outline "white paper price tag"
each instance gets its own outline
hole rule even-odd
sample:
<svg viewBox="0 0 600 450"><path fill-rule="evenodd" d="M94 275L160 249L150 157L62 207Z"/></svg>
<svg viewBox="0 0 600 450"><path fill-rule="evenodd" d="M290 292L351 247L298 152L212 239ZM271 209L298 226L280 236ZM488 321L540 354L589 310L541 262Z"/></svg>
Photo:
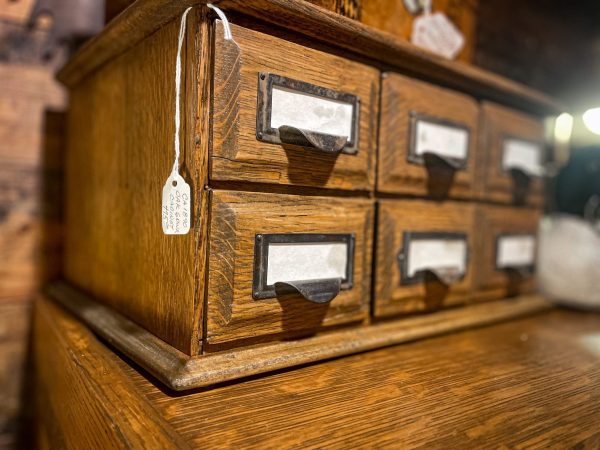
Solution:
<svg viewBox="0 0 600 450"><path fill-rule="evenodd" d="M411 38L411 42L417 46L450 59L454 59L464 46L464 38L462 34L448 18L442 12L438 12L431 14L426 14L419 17L414 20Z"/></svg>
<svg viewBox="0 0 600 450"><path fill-rule="evenodd" d="M168 235L174 235L187 234L190 228L191 214L191 202L190 187L179 174L172 173L167 180L163 188L162 195L162 224L163 232Z"/></svg>

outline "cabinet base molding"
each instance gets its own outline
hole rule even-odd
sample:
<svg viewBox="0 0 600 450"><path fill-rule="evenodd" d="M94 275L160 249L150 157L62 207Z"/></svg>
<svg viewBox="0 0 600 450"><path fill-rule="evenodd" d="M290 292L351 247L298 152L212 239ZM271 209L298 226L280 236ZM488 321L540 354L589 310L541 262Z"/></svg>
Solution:
<svg viewBox="0 0 600 450"><path fill-rule="evenodd" d="M551 304L540 295L527 295L439 311L434 313L395 319L384 322L327 332L309 338L266 344L209 354L190 356L179 351L117 312L95 301L83 292L63 281L58 281L48 286L47 290L49 295L88 326L91 330L173 390L180 391L204 387L241 378L314 362L348 355L461 330L490 324L551 309Z"/></svg>

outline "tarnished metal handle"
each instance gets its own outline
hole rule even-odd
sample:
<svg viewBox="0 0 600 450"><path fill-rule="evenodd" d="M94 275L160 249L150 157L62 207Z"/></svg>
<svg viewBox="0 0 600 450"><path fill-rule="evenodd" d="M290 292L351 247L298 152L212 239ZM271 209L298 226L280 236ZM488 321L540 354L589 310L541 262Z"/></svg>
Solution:
<svg viewBox="0 0 600 450"><path fill-rule="evenodd" d="M510 175L518 186L527 186L530 182L533 177L533 175L526 171L520 168L513 167L508 170Z"/></svg>
<svg viewBox="0 0 600 450"><path fill-rule="evenodd" d="M464 162L461 161L454 158L447 157L431 151L423 152L423 158L424 164L428 167L439 169L456 171L464 168Z"/></svg>
<svg viewBox="0 0 600 450"><path fill-rule="evenodd" d="M523 168L512 167L508 171L513 181L513 201L517 204L524 204L527 196L529 192L531 183L533 179L533 175L522 169Z"/></svg>
<svg viewBox="0 0 600 450"><path fill-rule="evenodd" d="M348 141L348 136L343 136L331 135L302 129L285 125L278 127L280 142L287 144L294 145L317 150L329 154L338 154L341 152Z"/></svg>
<svg viewBox="0 0 600 450"><path fill-rule="evenodd" d="M314 303L321 304L331 302L339 293L341 288L342 278L331 278L329 279L324 279L305 281L295 281L275 282L274 285L275 289L278 294L293 293L298 293L305 299Z"/></svg>
<svg viewBox="0 0 600 450"><path fill-rule="evenodd" d="M520 278L527 278L532 276L534 270L533 267L505 267L502 269L506 272L504 273L514 274L518 276Z"/></svg>
<svg viewBox="0 0 600 450"><path fill-rule="evenodd" d="M432 268L424 269L424 272L428 273L434 276L438 280L442 283L446 285L451 285L456 283L462 278L463 274L458 267L440 267L438 268Z"/></svg>

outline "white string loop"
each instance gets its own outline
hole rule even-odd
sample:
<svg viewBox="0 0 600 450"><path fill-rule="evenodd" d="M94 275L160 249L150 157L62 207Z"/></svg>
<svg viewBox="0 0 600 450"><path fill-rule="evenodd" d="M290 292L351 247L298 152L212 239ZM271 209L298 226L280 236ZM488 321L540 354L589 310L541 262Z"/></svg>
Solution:
<svg viewBox="0 0 600 450"><path fill-rule="evenodd" d="M430 15L432 10L432 0L421 0L421 2L423 9L424 15Z"/></svg>
<svg viewBox="0 0 600 450"><path fill-rule="evenodd" d="M181 60L181 54L186 28L186 23L187 15L193 7L188 7L181 16L178 40L178 44L175 73L175 112L174 119L175 123L174 144L174 160L172 170L172 176L178 175L180 154L180 125L181 121L180 114L180 102L182 77ZM207 4L209 8L214 10L223 23L224 33L224 39L233 41L232 35L229 23L225 15L222 10L212 4Z"/></svg>
<svg viewBox="0 0 600 450"><path fill-rule="evenodd" d="M230 27L228 20L222 10L214 5L210 3L206 5L211 9L213 9L223 23L224 33L224 39L227 40L233 40L233 39Z"/></svg>
<svg viewBox="0 0 600 450"><path fill-rule="evenodd" d="M175 73L175 112L174 119L175 123L174 146L175 155L172 170L172 176L178 175L180 152L180 106L181 84L181 53L186 27L186 19L188 14L192 7L188 7L184 12L181 18L178 41L178 46Z"/></svg>

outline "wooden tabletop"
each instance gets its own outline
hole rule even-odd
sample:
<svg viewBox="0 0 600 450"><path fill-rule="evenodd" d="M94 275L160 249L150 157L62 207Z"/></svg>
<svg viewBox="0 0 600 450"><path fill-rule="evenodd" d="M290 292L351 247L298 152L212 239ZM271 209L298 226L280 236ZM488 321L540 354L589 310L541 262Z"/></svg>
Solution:
<svg viewBox="0 0 600 450"><path fill-rule="evenodd" d="M118 445L125 447L153 444L203 448L424 447L429 448L514 447L541 448L582 445L596 449L600 444L600 315L563 310L556 310L520 320L429 339L183 394L169 392L113 353L78 322L47 299L37 301L35 327L36 358L43 414L50 440L79 446ZM65 410L91 420L78 419L78 427L68 423L69 417Z"/></svg>

